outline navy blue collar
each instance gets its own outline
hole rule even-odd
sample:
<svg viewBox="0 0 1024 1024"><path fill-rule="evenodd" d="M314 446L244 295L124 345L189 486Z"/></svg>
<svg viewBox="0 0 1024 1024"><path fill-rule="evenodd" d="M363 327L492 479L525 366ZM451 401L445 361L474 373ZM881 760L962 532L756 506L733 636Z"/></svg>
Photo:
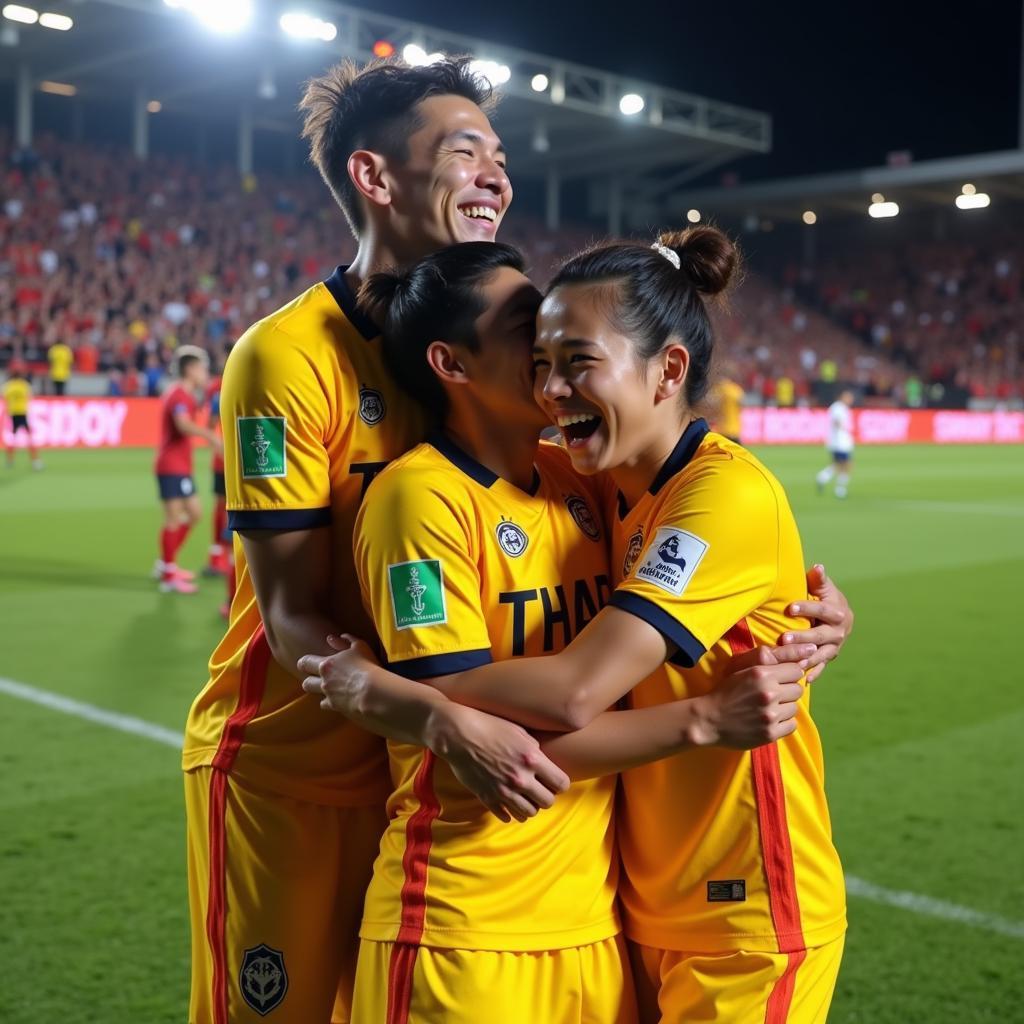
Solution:
<svg viewBox="0 0 1024 1024"><path fill-rule="evenodd" d="M380 335L380 329L364 314L358 309L355 296L345 276L348 269L347 265L337 267L331 275L323 282L350 323L367 341L372 340Z"/></svg>
<svg viewBox="0 0 1024 1024"><path fill-rule="evenodd" d="M689 424L649 488L650 495L656 495L670 479L688 465L705 437L709 431L709 427L705 419L699 418Z"/></svg>
<svg viewBox="0 0 1024 1024"><path fill-rule="evenodd" d="M710 430L705 418L698 418L689 424L647 491L654 496L677 474L689 464L704 438ZM621 522L629 512L624 495L619 491L618 496L618 515Z"/></svg>
<svg viewBox="0 0 1024 1024"><path fill-rule="evenodd" d="M489 489L501 478L472 457L441 431L432 431L427 440L433 447L457 468L484 487ZM536 495L540 485L540 476L535 466L530 489L526 492L531 496Z"/></svg>

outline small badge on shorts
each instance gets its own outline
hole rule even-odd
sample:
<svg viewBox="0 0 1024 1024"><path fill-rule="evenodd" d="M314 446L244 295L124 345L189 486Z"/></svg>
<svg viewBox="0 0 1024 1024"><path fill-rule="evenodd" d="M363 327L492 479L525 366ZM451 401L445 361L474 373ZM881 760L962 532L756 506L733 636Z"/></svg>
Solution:
<svg viewBox="0 0 1024 1024"><path fill-rule="evenodd" d="M386 415L386 406L383 396L379 391L363 386L359 392L359 415L363 422L370 426L374 426L381 422Z"/></svg>
<svg viewBox="0 0 1024 1024"><path fill-rule="evenodd" d="M725 902L742 902L746 900L746 883L744 879L735 879L731 880L707 881L707 899L708 903Z"/></svg>
<svg viewBox="0 0 1024 1024"><path fill-rule="evenodd" d="M237 418L239 450L243 478L275 478L287 476L286 444L286 417L245 416Z"/></svg>
<svg viewBox="0 0 1024 1024"><path fill-rule="evenodd" d="M265 1016L276 1008L284 999L288 986L288 979L285 967L283 953L264 944L245 950L239 976L239 983L242 996L248 1006L261 1016Z"/></svg>

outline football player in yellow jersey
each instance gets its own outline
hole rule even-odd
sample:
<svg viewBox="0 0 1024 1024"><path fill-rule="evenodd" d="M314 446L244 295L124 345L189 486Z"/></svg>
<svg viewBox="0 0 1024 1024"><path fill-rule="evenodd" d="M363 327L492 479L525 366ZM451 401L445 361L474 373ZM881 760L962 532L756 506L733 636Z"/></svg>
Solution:
<svg viewBox="0 0 1024 1024"><path fill-rule="evenodd" d="M689 733L691 745L707 747L626 772L620 837L626 874L622 889L643 1020L701 1020L823 1021L834 988L845 930L844 890L824 797L820 743L801 689L798 731L791 719L780 722L776 742L746 753L721 736L722 707L700 701L721 692L728 667L748 651L764 663L777 639L820 637L791 616L807 606L789 603L805 589L800 541L783 491L763 466L689 412L705 390L713 340L703 297L722 290L735 267L736 253L721 233L705 228L662 238L655 247L611 246L573 259L557 276L541 311L535 363L539 396L561 428L574 466L587 476L606 469L617 489L612 501L614 594L608 607L560 653L547 658L496 662L430 682L456 699L539 728L582 728L575 740L591 731L594 716L633 687L632 708L665 712L684 698L697 698L698 720ZM349 704L374 703L398 678L368 662L356 646L315 667L328 700L347 685ZM574 740L566 735L544 747L559 761L558 744ZM571 756L562 763L577 777Z"/></svg>
<svg viewBox="0 0 1024 1024"><path fill-rule="evenodd" d="M382 365L377 328L355 309L354 290L367 274L460 241L491 240L511 198L503 148L484 112L490 89L469 72L468 58L415 68L388 61L361 70L343 64L310 83L303 103L312 156L360 242L355 260L248 330L233 350L224 372L221 411L229 524L236 532L237 588L225 636L211 657L209 680L189 711L184 750L192 951L191 1023L260 1022L269 1013L298 1024L346 1023L365 887L386 819L383 805L391 789L384 743L345 720L325 714L302 691L294 667L300 653L329 649L323 637L340 626L370 633L352 566L352 529L363 493L381 467L422 439L424 428L417 406L401 398ZM523 729L441 700L416 736L440 749L464 783L491 806L531 815L569 782Z"/></svg>
<svg viewBox="0 0 1024 1024"><path fill-rule="evenodd" d="M402 274L375 274L364 288L382 314L385 360L399 384L443 420L443 429L384 470L370 488L355 527L355 556L361 587L392 669L407 678L458 685L458 673L497 660L557 652L594 618L609 596L607 546L596 508L601 496L576 474L563 447L536 443L546 417L533 399L531 352L539 293L522 274L522 257L508 245L472 243L442 250ZM663 708L607 714L588 729L550 742L578 780L547 812L514 829L487 812L430 751L406 742L390 746L397 789L389 804L389 823L367 896L353 1014L356 1021L431 1022L626 1022L635 1019L632 986L623 960L615 902L617 869L611 832L616 770L692 746L698 700ZM778 720L766 723L763 704L737 695L763 695L762 681L749 676L707 698L728 720L730 742L752 745L771 739L794 712L801 669L786 664L775 668L775 683L790 679L770 706ZM322 659L312 655L299 663L315 672ZM424 700L437 691L419 686Z"/></svg>
<svg viewBox="0 0 1024 1024"><path fill-rule="evenodd" d="M27 445L33 469L39 470L43 468L43 464L32 441L28 417L29 405L32 395L32 387L27 375L21 369L12 369L3 390L5 408L10 421L10 435L12 443L20 431L27 435ZM14 445L6 443L6 430L4 430L6 464L9 469L14 467ZM0 430L4 426L0 422Z"/></svg>
<svg viewBox="0 0 1024 1024"><path fill-rule="evenodd" d="M711 396L712 408L709 417L715 431L736 443L741 443L743 387L732 379L735 370L731 365L724 368L724 375L714 385Z"/></svg>

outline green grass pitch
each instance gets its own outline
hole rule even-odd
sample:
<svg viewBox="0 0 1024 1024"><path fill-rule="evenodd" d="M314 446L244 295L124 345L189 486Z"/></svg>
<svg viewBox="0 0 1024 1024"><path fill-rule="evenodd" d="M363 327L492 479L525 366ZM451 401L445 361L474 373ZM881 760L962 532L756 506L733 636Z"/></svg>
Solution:
<svg viewBox="0 0 1024 1024"><path fill-rule="evenodd" d="M861 896L851 897L847 950L830 1021L881 1024L1024 1021L1024 676L1013 652L1024 627L1024 447L861 448L848 501L816 495L812 477L825 456L818 448L765 449L760 454L785 483L802 529L806 561L821 560L845 588L857 610L856 637L815 688L815 711L824 739L835 835L848 873L877 887L943 901L931 916ZM3 977L1 1018L9 1024L175 1024L186 1019L188 956L181 783L176 750L0 694L0 961ZM147 575L154 559L158 513L149 451L46 452L46 471L31 474L23 456L14 470L0 472L0 676L179 730L220 631L221 582L207 580L195 598L160 595ZM180 561L198 568L210 539L208 519L193 535ZM203 457L197 477L208 499L209 473ZM956 906L989 916L957 921Z"/></svg>

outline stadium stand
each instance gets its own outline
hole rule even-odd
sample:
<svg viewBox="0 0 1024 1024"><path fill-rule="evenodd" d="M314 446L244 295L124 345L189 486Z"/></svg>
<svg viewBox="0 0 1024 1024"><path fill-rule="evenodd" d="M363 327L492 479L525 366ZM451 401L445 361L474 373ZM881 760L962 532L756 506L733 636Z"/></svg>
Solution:
<svg viewBox="0 0 1024 1024"><path fill-rule="evenodd" d="M73 348L78 384L91 379L93 390L123 395L156 395L176 345L204 344L219 366L230 344L246 327L354 254L348 227L313 173L240 177L232 167L205 167L181 157L153 156L143 164L124 150L72 143L44 135L31 150L16 150L7 139L0 140L0 367L23 363L42 381L49 347L61 340ZM839 246L811 265L790 261L778 278L751 272L733 299L730 314L718 314L723 356L752 401L785 406L829 401L839 382L854 383L869 404L964 405L969 398L1011 401L1024 396L1018 332L1024 311L1021 244L1009 231L980 245L908 242L893 247ZM538 282L546 280L559 260L601 236L594 228L565 226L555 233L516 211L505 225L502 238L522 248Z"/></svg>

